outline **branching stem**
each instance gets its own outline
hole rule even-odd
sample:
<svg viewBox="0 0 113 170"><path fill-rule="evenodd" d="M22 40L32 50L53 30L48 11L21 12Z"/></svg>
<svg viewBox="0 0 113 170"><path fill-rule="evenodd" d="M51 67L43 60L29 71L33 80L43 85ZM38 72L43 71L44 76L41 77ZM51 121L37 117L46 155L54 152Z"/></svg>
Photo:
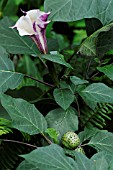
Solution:
<svg viewBox="0 0 113 170"><path fill-rule="evenodd" d="M37 79L37 78L27 75L24 76L28 78L29 78L43 84L50 87L56 87L53 85L48 83Z"/></svg>
<svg viewBox="0 0 113 170"><path fill-rule="evenodd" d="M52 142L42 133L41 132L42 137L46 140L48 144L52 144Z"/></svg>
<svg viewBox="0 0 113 170"><path fill-rule="evenodd" d="M35 148L39 148L37 146L26 143L18 141L5 139L0 139L1 141L5 142L9 142L16 143L29 146Z"/></svg>

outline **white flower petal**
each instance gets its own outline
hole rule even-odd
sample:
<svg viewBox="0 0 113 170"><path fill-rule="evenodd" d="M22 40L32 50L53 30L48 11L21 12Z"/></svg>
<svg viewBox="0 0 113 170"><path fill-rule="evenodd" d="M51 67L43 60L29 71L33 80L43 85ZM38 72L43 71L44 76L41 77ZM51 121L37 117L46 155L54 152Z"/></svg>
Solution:
<svg viewBox="0 0 113 170"><path fill-rule="evenodd" d="M46 13L41 11L38 9L33 9L35 10L31 10L27 12L22 12L26 15L21 17L20 18L13 27L10 28L17 28L18 32L19 32L20 36L31 35L33 36L30 36L36 44L39 49L41 52L41 53L45 54L47 53L47 49L46 32L46 27L50 21L47 21L47 19L50 14L50 12Z"/></svg>
<svg viewBox="0 0 113 170"><path fill-rule="evenodd" d="M20 18L14 26L15 27L17 27L17 31L18 30L20 35L22 36L25 35L31 35L35 34L35 33L33 29L33 25L29 17L30 16L25 15L27 16L24 16L20 17Z"/></svg>
<svg viewBox="0 0 113 170"><path fill-rule="evenodd" d="M37 21L37 18L38 20L40 16L46 13L39 10L31 10L27 12L27 14L31 20L33 22Z"/></svg>

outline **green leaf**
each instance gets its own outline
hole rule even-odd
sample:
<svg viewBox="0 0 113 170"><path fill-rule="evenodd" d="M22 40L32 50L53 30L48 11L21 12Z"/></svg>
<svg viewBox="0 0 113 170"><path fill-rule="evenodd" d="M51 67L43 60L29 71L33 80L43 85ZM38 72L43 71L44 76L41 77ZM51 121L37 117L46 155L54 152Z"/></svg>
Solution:
<svg viewBox="0 0 113 170"><path fill-rule="evenodd" d="M56 103L60 106L65 110L68 108L69 108L69 107L74 100L75 96L74 95L70 89L55 89L53 93Z"/></svg>
<svg viewBox="0 0 113 170"><path fill-rule="evenodd" d="M34 165L35 167L34 169L39 168L41 170L53 170L57 169L62 170L76 170L76 164L73 159L66 157L66 155L65 155L63 150L60 146L53 144L51 144L51 145L44 147L39 148L26 155L22 155L23 159L24 157L26 161L27 159L27 162ZM18 170L20 170L19 166L17 169ZM28 170L32 170L31 168Z"/></svg>
<svg viewBox="0 0 113 170"><path fill-rule="evenodd" d="M74 76L71 76L70 78L71 82L75 85L79 85L84 84L89 82L87 80L83 80L78 77Z"/></svg>
<svg viewBox="0 0 113 170"><path fill-rule="evenodd" d="M25 160L26 161L22 161L16 169L17 170L41 170L37 167L39 166L34 165L34 163L29 163L29 162Z"/></svg>
<svg viewBox="0 0 113 170"><path fill-rule="evenodd" d="M78 135L80 139L81 142L83 142L87 140L89 140L96 134L100 131L100 130L94 127L90 128L85 128L84 131L80 132Z"/></svg>
<svg viewBox="0 0 113 170"><path fill-rule="evenodd" d="M113 65L107 65L103 67L97 67L98 70L106 75L109 79L113 80L113 73L112 75L113 71Z"/></svg>
<svg viewBox="0 0 113 170"><path fill-rule="evenodd" d="M96 48L98 37L101 32L105 32L105 33L109 31L113 26L113 23L110 24L105 26L95 32L91 35L82 43L80 48L78 52L79 53L82 55L89 56L94 56L98 55L98 51L96 51L101 49L99 49L100 47L98 49ZM105 38L103 41L105 41L105 47L107 44L107 50L109 50L108 46L111 46L112 49L112 45L111 42L113 41L110 41L110 44L106 43L106 42Z"/></svg>
<svg viewBox="0 0 113 170"><path fill-rule="evenodd" d="M14 71L14 65L12 61L11 62L10 58L8 58L8 54L5 49L5 47L4 49L1 45L0 47L0 70L8 70L6 71L10 70Z"/></svg>
<svg viewBox="0 0 113 170"><path fill-rule="evenodd" d="M105 151L113 154L113 133L107 132L98 132L97 134L93 136L91 140L89 141L88 145L92 146L93 147L98 151Z"/></svg>
<svg viewBox="0 0 113 170"><path fill-rule="evenodd" d="M0 45L4 47L9 53L16 54L30 54L37 55L39 53L37 48L35 44L29 37L25 36L23 37L19 36L18 32L14 29L8 28L14 25L14 23L6 17L0 21Z"/></svg>
<svg viewBox="0 0 113 170"><path fill-rule="evenodd" d="M99 56L105 56L103 55L107 53L105 52L109 52L108 51L113 49L113 27L111 27L108 31L104 30L103 31L99 33L97 41L96 45L97 43L96 49L98 57Z"/></svg>
<svg viewBox="0 0 113 170"><path fill-rule="evenodd" d="M67 67L72 68L72 66L68 63L66 62L63 55L59 54L47 54L45 55L41 55L42 58L53 62L56 63L63 65Z"/></svg>
<svg viewBox="0 0 113 170"><path fill-rule="evenodd" d="M22 99L16 99L11 97L4 94L2 95L1 96L1 102L3 106L7 111L11 118L13 122L12 125L13 127L19 130L29 134L32 135L44 132L47 128L47 124L45 119L41 113L36 109L34 105L29 103Z"/></svg>
<svg viewBox="0 0 113 170"><path fill-rule="evenodd" d="M92 164L92 170L110 170L107 168L109 168L108 164L105 158L103 157L99 159L94 161Z"/></svg>
<svg viewBox="0 0 113 170"><path fill-rule="evenodd" d="M5 126L0 126L0 136L7 134L12 132L13 131L9 128Z"/></svg>
<svg viewBox="0 0 113 170"><path fill-rule="evenodd" d="M54 143L58 143L58 139L59 133L53 128L49 128L44 132L46 133L53 139Z"/></svg>
<svg viewBox="0 0 113 170"><path fill-rule="evenodd" d="M27 83L29 82L21 82L23 83L23 87L20 87L22 88L18 87L19 88L21 89L9 90L8 89L7 95L9 95L15 98L21 98L31 103L34 103L40 100L39 98L42 96L42 92L41 89L36 87L36 83L32 84L34 85L28 86ZM21 83L20 86L22 85Z"/></svg>
<svg viewBox="0 0 113 170"><path fill-rule="evenodd" d="M110 23L112 20L113 22L113 12L112 10L113 0L93 0L95 1L89 0L69 0L59 0L55 1L51 0L45 0L44 3L44 7L46 12L51 11L51 14L49 18L50 19L54 21L63 21L67 22L72 21L76 21L85 18L98 18L104 25ZM98 6L99 8L96 7Z"/></svg>
<svg viewBox="0 0 113 170"><path fill-rule="evenodd" d="M77 131L78 129L78 120L77 111L71 107L65 111L62 109L56 109L49 112L46 117L47 123L49 127L51 127L55 129L59 132L60 136L60 137L65 133L68 131Z"/></svg>
<svg viewBox="0 0 113 170"><path fill-rule="evenodd" d="M86 27L86 31L88 36L89 36L99 29L103 26L100 20L99 20L95 18L87 18L85 19Z"/></svg>
<svg viewBox="0 0 113 170"><path fill-rule="evenodd" d="M109 167L109 170L113 170L113 159Z"/></svg>
<svg viewBox="0 0 113 170"><path fill-rule="evenodd" d="M0 117L8 120L12 120L11 119L9 115L6 110L5 110L1 104L0 102Z"/></svg>
<svg viewBox="0 0 113 170"><path fill-rule="evenodd" d="M4 92L8 90L10 88L11 89L15 89L21 82L24 76L23 74L9 71L1 70L0 71L0 81L1 79L0 84L0 92Z"/></svg>
<svg viewBox="0 0 113 170"><path fill-rule="evenodd" d="M31 56L24 55L24 57L23 57L19 60L18 65L16 69L17 71L34 77L39 77L39 75L37 67L35 63L30 57Z"/></svg>
<svg viewBox="0 0 113 170"><path fill-rule="evenodd" d="M83 90L80 92L79 91L80 96L84 99L83 100L87 102L87 101L96 102L105 102L112 103L113 101L113 89L111 88L110 88L104 84L102 83L94 83L88 86Z"/></svg>
<svg viewBox="0 0 113 170"><path fill-rule="evenodd" d="M58 40L57 40L53 38L48 38L47 40L48 52L49 54L49 52L58 50L59 48ZM49 30L50 35L51 34L51 30ZM47 26L47 28L48 28L48 27Z"/></svg>
<svg viewBox="0 0 113 170"><path fill-rule="evenodd" d="M100 160L104 158L109 166L110 166L113 161L113 155L111 153L103 151L102 151L100 152L99 152L95 154L90 158L92 159L90 159L92 164L97 164L96 161L98 161L100 158ZM104 165L104 162L103 163ZM97 170L98 170L98 169L97 168Z"/></svg>
<svg viewBox="0 0 113 170"><path fill-rule="evenodd" d="M75 159L75 160L77 164L79 170L90 170L90 160L83 154L76 152L74 153Z"/></svg>
<svg viewBox="0 0 113 170"><path fill-rule="evenodd" d="M3 118L0 118L0 136L4 134L6 134L12 132L11 127L11 121L8 120Z"/></svg>
<svg viewBox="0 0 113 170"><path fill-rule="evenodd" d="M11 89L15 89L21 82L24 76L24 75L20 73L14 72L14 67L13 63L8 57L8 55L6 51L3 47L0 46L0 92L4 92L8 90L9 88Z"/></svg>

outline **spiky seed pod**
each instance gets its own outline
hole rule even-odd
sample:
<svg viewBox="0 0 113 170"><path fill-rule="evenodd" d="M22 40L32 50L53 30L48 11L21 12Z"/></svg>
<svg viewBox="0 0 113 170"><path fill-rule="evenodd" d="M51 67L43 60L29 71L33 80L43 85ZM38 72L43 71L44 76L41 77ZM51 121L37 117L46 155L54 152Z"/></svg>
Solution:
<svg viewBox="0 0 113 170"><path fill-rule="evenodd" d="M83 148L81 147L79 147L75 149L75 151L85 154L85 152Z"/></svg>
<svg viewBox="0 0 113 170"><path fill-rule="evenodd" d="M62 138L62 143L66 148L73 149L77 147L80 143L80 140L77 134L73 132L68 132L64 134Z"/></svg>

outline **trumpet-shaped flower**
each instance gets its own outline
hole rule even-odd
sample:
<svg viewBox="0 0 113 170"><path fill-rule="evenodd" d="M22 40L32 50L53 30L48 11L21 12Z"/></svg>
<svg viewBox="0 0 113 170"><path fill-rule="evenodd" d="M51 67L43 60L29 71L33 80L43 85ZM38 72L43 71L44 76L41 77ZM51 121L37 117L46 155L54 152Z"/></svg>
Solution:
<svg viewBox="0 0 113 170"><path fill-rule="evenodd" d="M36 44L40 51L45 54L47 53L47 49L46 32L46 27L50 21L47 21L47 19L50 14L50 12L46 13L39 10L31 10L27 12L22 11L24 14L25 15L19 18L19 19L13 27L10 28L17 28L18 31L20 36L24 36L27 35L31 37Z"/></svg>

